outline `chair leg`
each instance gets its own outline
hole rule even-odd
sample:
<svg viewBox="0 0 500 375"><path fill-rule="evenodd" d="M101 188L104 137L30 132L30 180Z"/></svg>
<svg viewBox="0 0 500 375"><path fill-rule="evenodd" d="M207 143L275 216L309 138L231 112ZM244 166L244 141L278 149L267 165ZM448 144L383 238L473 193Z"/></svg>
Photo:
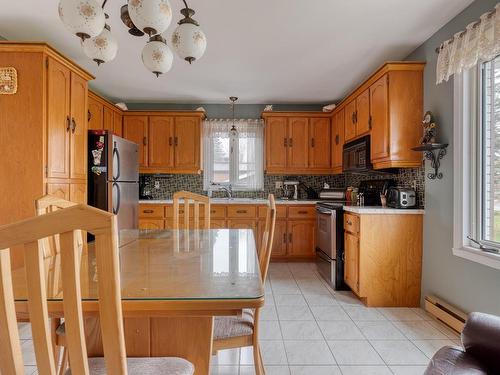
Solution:
<svg viewBox="0 0 500 375"><path fill-rule="evenodd" d="M61 362L59 370L58 375L64 375L66 370L68 366L68 351L67 347L62 347L62 362Z"/></svg>
<svg viewBox="0 0 500 375"><path fill-rule="evenodd" d="M265 375L265 371L263 366L262 359L259 346L257 342L256 344L253 345L254 363L255 371L256 375Z"/></svg>

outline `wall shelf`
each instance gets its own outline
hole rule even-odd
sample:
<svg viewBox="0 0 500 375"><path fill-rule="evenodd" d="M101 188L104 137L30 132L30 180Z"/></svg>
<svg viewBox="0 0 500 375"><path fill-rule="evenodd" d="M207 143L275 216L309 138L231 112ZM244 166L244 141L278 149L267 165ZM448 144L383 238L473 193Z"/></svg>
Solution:
<svg viewBox="0 0 500 375"><path fill-rule="evenodd" d="M412 148L412 150L424 153L424 157L431 162L431 165L434 170L434 172L427 175L428 178L432 180L436 179L442 179L443 175L439 170L441 160L447 153L446 149L448 146L448 144L438 143L429 143L416 147Z"/></svg>

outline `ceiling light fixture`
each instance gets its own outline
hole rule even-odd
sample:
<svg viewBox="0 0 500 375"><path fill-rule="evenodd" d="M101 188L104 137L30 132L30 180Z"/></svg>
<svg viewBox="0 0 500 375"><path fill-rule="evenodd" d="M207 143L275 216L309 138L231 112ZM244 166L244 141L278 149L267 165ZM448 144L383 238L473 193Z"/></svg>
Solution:
<svg viewBox="0 0 500 375"><path fill-rule="evenodd" d="M161 35L169 26L172 20L172 10L169 0L128 0L127 4L123 5L120 10L120 17L131 35L139 37L147 34L149 38L142 51L142 60L145 66L157 76L169 71L172 67L173 53L167 45L165 38ZM82 47L85 54L99 65L114 59L117 53L118 47L116 40L111 33L111 28L105 23L108 16L103 13L107 0L103 1L102 6L95 0L60 0L58 9L60 18L68 30L79 37L82 41ZM195 13L194 9L189 8L186 0L182 0L185 7L180 11L184 18L180 20L171 38L173 47L179 57L190 63L202 57L206 49L207 42L206 37L199 25L192 17Z"/></svg>
<svg viewBox="0 0 500 375"><path fill-rule="evenodd" d="M231 102L232 116L232 126L230 130L230 135L234 137L237 136L238 132L235 125L235 103L238 99L238 97L232 96L228 98Z"/></svg>

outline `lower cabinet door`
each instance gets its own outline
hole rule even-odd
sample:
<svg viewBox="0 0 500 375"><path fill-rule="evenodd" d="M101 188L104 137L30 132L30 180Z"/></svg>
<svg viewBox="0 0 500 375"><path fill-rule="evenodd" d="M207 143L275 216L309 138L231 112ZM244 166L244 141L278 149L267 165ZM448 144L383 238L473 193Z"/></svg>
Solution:
<svg viewBox="0 0 500 375"><path fill-rule="evenodd" d="M70 201L77 203L84 204L88 203L87 202L87 187L86 183L78 183L74 184L70 184Z"/></svg>
<svg viewBox="0 0 500 375"><path fill-rule="evenodd" d="M164 220L162 219L144 219L140 218L139 221L139 229L148 229L152 230L159 229L164 229Z"/></svg>
<svg viewBox="0 0 500 375"><path fill-rule="evenodd" d="M210 223L210 228L213 229L223 229L227 228L227 222L224 220L222 220L212 219Z"/></svg>
<svg viewBox="0 0 500 375"><path fill-rule="evenodd" d="M303 221L299 220L295 221L288 221L288 256L293 257L314 257L315 231L315 221L311 220Z"/></svg>
<svg viewBox="0 0 500 375"><path fill-rule="evenodd" d="M346 284L350 286L352 290L358 293L359 291L359 237L345 231L345 237L344 250L345 254L344 269L344 279Z"/></svg>
<svg viewBox="0 0 500 375"><path fill-rule="evenodd" d="M49 194L63 199L70 200L70 185L66 183L51 183L47 184L47 194Z"/></svg>
<svg viewBox="0 0 500 375"><path fill-rule="evenodd" d="M276 220L275 227L273 242L271 253L271 256L275 258L284 257L287 255L287 243L288 239L287 230L287 224L286 220ZM263 226L262 233L264 231L265 221Z"/></svg>

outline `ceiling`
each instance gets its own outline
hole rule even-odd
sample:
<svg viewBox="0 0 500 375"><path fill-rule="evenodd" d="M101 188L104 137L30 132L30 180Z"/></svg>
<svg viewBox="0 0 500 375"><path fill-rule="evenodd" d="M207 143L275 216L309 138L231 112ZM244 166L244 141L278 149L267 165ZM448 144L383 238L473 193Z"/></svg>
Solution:
<svg viewBox="0 0 500 375"><path fill-rule="evenodd" d="M417 1L383 0L188 0L190 7L196 9L196 17L207 36L208 46L205 55L191 66L177 57L170 72L157 78L142 65L140 54L147 37L137 38L129 35L119 16L124 0L109 0L105 11L111 15L109 23L119 43L119 51L115 60L98 67L83 54L78 39L67 32L57 15L58 0L24 0L3 2L0 14L0 34L10 40L35 41L47 41L95 75L96 79L90 86L105 96L127 102L218 103L227 103L230 95L240 96L240 103L321 103L334 101L342 98L385 60L396 60L404 58L474 0L421 0ZM181 0L170 0L174 11L174 22L180 19ZM175 27L173 21L165 34L168 40Z"/></svg>

